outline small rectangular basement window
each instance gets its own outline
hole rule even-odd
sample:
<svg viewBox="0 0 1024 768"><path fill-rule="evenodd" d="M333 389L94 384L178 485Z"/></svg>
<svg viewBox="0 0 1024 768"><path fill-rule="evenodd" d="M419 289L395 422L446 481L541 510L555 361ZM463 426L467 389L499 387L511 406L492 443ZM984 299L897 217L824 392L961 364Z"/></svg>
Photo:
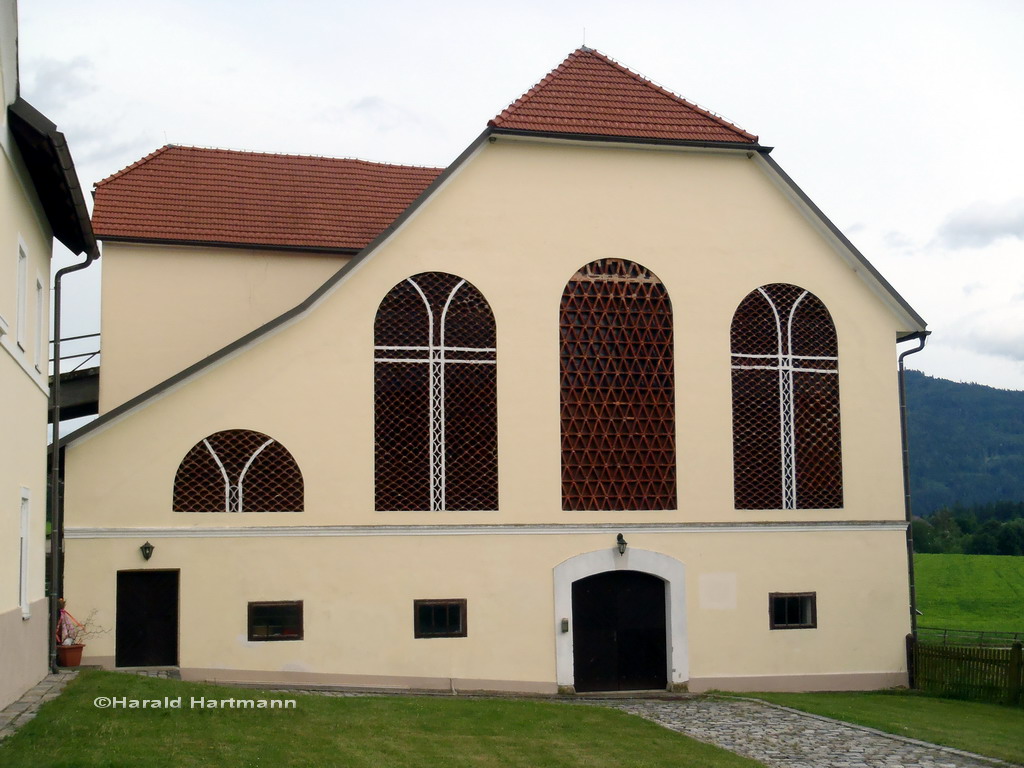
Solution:
<svg viewBox="0 0 1024 768"><path fill-rule="evenodd" d="M275 602L248 602L248 640L253 641L303 640L303 601L277 601Z"/></svg>
<svg viewBox="0 0 1024 768"><path fill-rule="evenodd" d="M783 629L816 628L817 624L816 609L816 592L807 593L770 593L769 600L770 629Z"/></svg>
<svg viewBox="0 0 1024 768"><path fill-rule="evenodd" d="M449 637L467 637L466 615L467 611L467 599L447 599L445 600L414 600L414 638Z"/></svg>

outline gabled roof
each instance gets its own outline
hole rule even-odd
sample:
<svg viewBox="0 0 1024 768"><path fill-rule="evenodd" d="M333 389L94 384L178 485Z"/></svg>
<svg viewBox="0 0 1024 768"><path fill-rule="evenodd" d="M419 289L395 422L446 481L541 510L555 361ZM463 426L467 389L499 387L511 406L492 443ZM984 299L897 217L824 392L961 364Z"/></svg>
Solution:
<svg viewBox="0 0 1024 768"><path fill-rule="evenodd" d="M167 145L95 185L93 229L100 240L161 241L356 252L366 246L423 192L443 169L383 164L359 160L249 152Z"/></svg>
<svg viewBox="0 0 1024 768"><path fill-rule="evenodd" d="M495 128L536 133L554 133L672 141L695 141L757 144L757 137L648 80L595 50L581 46L538 83L488 123Z"/></svg>

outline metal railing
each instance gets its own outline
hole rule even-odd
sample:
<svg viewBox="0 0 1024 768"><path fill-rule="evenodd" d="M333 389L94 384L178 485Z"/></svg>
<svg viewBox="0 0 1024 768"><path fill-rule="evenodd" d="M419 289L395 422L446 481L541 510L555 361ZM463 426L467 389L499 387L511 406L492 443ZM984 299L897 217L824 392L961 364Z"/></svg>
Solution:
<svg viewBox="0 0 1024 768"><path fill-rule="evenodd" d="M78 359L82 359L79 363L69 370L65 370L62 364L62 376L73 373L81 368L100 355L101 351L99 343L100 333L94 333L61 338L62 345L72 342L83 341L87 339L96 339L95 344L85 344L75 345L75 349L84 346L90 347L86 351L72 354L61 354L61 362ZM50 356L49 363L53 363L54 359ZM53 342L51 339L50 344L52 349Z"/></svg>

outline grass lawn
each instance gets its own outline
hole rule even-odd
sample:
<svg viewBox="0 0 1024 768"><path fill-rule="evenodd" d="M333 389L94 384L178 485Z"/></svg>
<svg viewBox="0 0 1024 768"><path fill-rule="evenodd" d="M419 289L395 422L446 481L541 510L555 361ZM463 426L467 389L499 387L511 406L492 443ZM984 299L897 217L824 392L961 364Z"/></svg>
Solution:
<svg viewBox="0 0 1024 768"><path fill-rule="evenodd" d="M891 692L811 693L754 693L745 695L808 712L863 725L896 734L1024 764L1024 709L998 705L937 698L906 692Z"/></svg>
<svg viewBox="0 0 1024 768"><path fill-rule="evenodd" d="M37 717L0 745L0 765L9 768L46 765L51 768L131 767L174 768L353 766L373 768L384 766L520 766L527 768L551 766L753 768L762 764L696 741L625 713L599 707L550 702L422 697L342 698L265 692L141 677L118 673L86 671L70 683L59 698L43 706ZM296 709L190 709L190 697L254 699L296 699ZM150 699L183 696L182 709L98 709L93 702L99 696Z"/></svg>
<svg viewBox="0 0 1024 768"><path fill-rule="evenodd" d="M984 555L919 554L914 557L918 608L923 612L918 621L923 627L1019 632L1024 630L1024 557Z"/></svg>

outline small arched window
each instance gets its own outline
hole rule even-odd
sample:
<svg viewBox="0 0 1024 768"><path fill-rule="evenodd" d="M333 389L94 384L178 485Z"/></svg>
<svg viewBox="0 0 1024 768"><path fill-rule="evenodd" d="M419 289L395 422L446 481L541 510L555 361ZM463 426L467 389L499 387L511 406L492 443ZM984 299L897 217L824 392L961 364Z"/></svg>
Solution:
<svg viewBox="0 0 1024 768"><path fill-rule="evenodd" d="M456 275L432 271L411 276L394 287L381 302L375 320L375 509L400 511L497 510L498 504L496 401L496 341L494 317L484 296L471 284Z"/></svg>
<svg viewBox="0 0 1024 768"><path fill-rule="evenodd" d="M843 507L843 498L837 334L829 311L814 294L791 284L769 284L750 292L736 310L731 329L734 471L734 492L736 509L822 509Z"/></svg>
<svg viewBox="0 0 1024 768"><path fill-rule="evenodd" d="M264 434L249 430L227 430L212 434L199 442L187 453L178 468L174 481L173 510L177 512L303 512L304 488L301 472L290 452L280 443Z"/></svg>
<svg viewBox="0 0 1024 768"><path fill-rule="evenodd" d="M568 282L562 295L560 323L561 365L562 500L564 510L663 510L676 508L676 474L674 404L673 317L670 298L660 279L644 266L624 259L602 259L583 266Z"/></svg>

